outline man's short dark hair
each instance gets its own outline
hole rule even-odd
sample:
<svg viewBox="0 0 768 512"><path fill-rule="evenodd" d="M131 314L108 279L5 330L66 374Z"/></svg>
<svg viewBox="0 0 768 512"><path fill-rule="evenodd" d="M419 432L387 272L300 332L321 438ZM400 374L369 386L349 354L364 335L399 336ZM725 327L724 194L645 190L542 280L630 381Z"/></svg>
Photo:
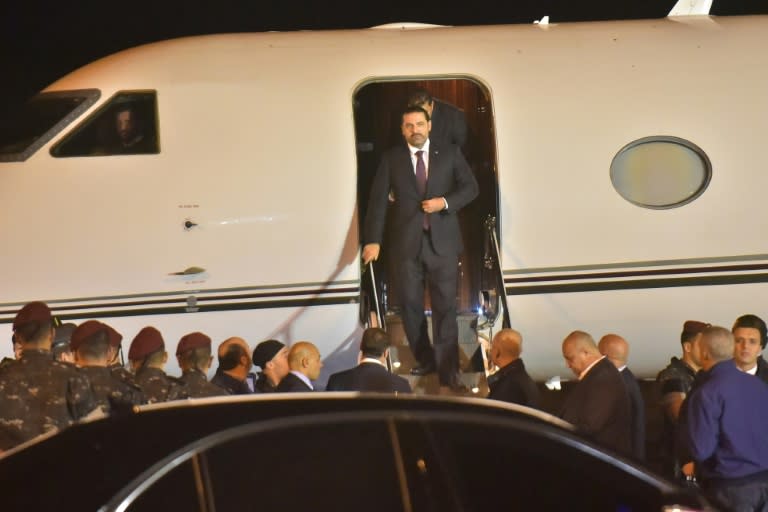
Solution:
<svg viewBox="0 0 768 512"><path fill-rule="evenodd" d="M232 343L227 347L226 352L218 357L219 364L219 368L224 371L232 370L238 366L242 357L250 358L248 352L240 345L236 343Z"/></svg>
<svg viewBox="0 0 768 512"><path fill-rule="evenodd" d="M422 113L427 121L430 121L430 115L426 110L419 106L409 106L403 110L401 117L401 122L407 114L416 113Z"/></svg>
<svg viewBox="0 0 768 512"><path fill-rule="evenodd" d="M425 104L433 104L433 98L429 92L422 88L420 88L413 91L409 94L407 102L407 106L421 106Z"/></svg>
<svg viewBox="0 0 768 512"><path fill-rule="evenodd" d="M732 331L733 332L738 328L752 328L758 330L760 334L760 339L761 347L765 349L768 338L768 330L766 327L766 323L759 317L753 314L747 314L737 318L733 326Z"/></svg>
<svg viewBox="0 0 768 512"><path fill-rule="evenodd" d="M199 347L184 352L178 355L181 364L190 368L195 368L203 372L208 363L211 356L211 351L210 347Z"/></svg>
<svg viewBox="0 0 768 512"><path fill-rule="evenodd" d="M367 357L380 358L390 346L390 342L388 334L383 330L379 328L369 328L364 331L361 342L360 347L363 356Z"/></svg>
<svg viewBox="0 0 768 512"><path fill-rule="evenodd" d="M84 339L78 347L77 352L80 357L91 360L98 359L106 359L108 356L110 345L110 340L108 332L106 329L102 329Z"/></svg>
<svg viewBox="0 0 768 512"><path fill-rule="evenodd" d="M13 339L15 343L37 343L43 340L49 334L52 327L52 322L42 322L32 321L19 326L14 333Z"/></svg>

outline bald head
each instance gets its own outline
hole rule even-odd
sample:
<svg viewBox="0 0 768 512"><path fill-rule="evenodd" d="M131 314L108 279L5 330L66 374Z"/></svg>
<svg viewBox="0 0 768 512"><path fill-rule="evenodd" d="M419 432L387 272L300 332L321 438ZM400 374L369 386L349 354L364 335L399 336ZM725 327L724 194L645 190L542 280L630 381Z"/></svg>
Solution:
<svg viewBox="0 0 768 512"><path fill-rule="evenodd" d="M246 353L249 352L249 348L246 342L242 338L238 337L232 337L227 339L220 344L218 348L218 357L220 358L233 346L237 346L243 349Z"/></svg>
<svg viewBox="0 0 768 512"><path fill-rule="evenodd" d="M322 365L322 361L319 351L315 345L307 341L301 341L292 345L288 357L289 366L292 371L300 372L312 380L318 379Z"/></svg>
<svg viewBox="0 0 768 512"><path fill-rule="evenodd" d="M218 353L219 369L230 375L241 380L245 378L252 367L249 345L242 338L236 337L231 337L222 342L218 348Z"/></svg>
<svg viewBox="0 0 768 512"><path fill-rule="evenodd" d="M562 344L562 351L567 367L571 369L576 376L579 376L584 370L601 357L599 350L592 337L588 333L581 331L573 331L564 340Z"/></svg>
<svg viewBox="0 0 768 512"><path fill-rule="evenodd" d="M627 365L629 350L629 346L625 339L618 335L614 334L607 334L601 338L598 344L598 348L600 353L605 356L618 368L621 368Z"/></svg>
<svg viewBox="0 0 768 512"><path fill-rule="evenodd" d="M734 339L732 333L726 328L719 326L709 326L702 334L700 341L700 352L702 367L704 370L708 370L718 362L729 360L733 358L734 348Z"/></svg>
<svg viewBox="0 0 768 512"><path fill-rule="evenodd" d="M492 362L498 367L501 368L520 358L522 351L522 336L518 331L508 328L500 331L495 335L492 341L490 354Z"/></svg>

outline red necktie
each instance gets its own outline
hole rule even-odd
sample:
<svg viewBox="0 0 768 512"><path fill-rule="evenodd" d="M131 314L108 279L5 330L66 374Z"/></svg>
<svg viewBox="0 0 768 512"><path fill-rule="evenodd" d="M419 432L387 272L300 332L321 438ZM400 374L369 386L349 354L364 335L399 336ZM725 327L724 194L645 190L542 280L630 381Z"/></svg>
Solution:
<svg viewBox="0 0 768 512"><path fill-rule="evenodd" d="M427 186L427 176L425 163L423 159L423 150L415 151L416 159L416 177L419 194L425 199ZM423 217L423 221L422 225L424 230L429 230L429 218L426 212Z"/></svg>

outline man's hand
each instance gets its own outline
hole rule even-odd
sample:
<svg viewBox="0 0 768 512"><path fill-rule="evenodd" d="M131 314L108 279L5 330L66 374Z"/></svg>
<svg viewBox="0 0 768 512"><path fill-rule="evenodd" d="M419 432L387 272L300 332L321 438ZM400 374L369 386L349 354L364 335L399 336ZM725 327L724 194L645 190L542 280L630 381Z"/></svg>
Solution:
<svg viewBox="0 0 768 512"><path fill-rule="evenodd" d="M433 213L441 211L445 208L445 200L441 197L429 199L422 201L421 205L422 209L425 213Z"/></svg>
<svg viewBox="0 0 768 512"><path fill-rule="evenodd" d="M365 245L363 249L362 256L363 261L366 266L370 262L378 259L380 251L380 244L376 243L371 243Z"/></svg>

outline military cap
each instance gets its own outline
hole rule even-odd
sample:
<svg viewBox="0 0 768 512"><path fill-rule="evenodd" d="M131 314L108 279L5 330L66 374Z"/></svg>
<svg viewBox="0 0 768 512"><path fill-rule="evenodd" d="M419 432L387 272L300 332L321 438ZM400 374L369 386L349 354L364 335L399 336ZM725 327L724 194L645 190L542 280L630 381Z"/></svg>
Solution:
<svg viewBox="0 0 768 512"><path fill-rule="evenodd" d="M54 338L52 342L52 348L54 348L65 345L69 345L71 337L73 333L77 326L73 323L64 323L57 327L56 328Z"/></svg>
<svg viewBox="0 0 768 512"><path fill-rule="evenodd" d="M71 350L76 351L82 344L85 340L98 333L104 331L106 332L109 340L109 344L114 347L118 347L123 337L117 331L107 324L94 320L88 320L77 327L72 334L70 341L70 346Z"/></svg>
<svg viewBox="0 0 768 512"><path fill-rule="evenodd" d="M176 351L176 355L179 355L183 353L197 348L206 347L211 348L211 338L204 334L199 332L194 332L186 335L181 338Z"/></svg>
<svg viewBox="0 0 768 512"><path fill-rule="evenodd" d="M14 331L18 330L21 326L34 322L41 324L50 323L52 322L52 316L50 308L44 302L38 301L27 303L19 312L14 319L13 326Z"/></svg>
<svg viewBox="0 0 768 512"><path fill-rule="evenodd" d="M129 360L142 360L151 354L165 349L163 337L157 329L151 326L147 326L142 329L135 337L131 343L128 355Z"/></svg>
<svg viewBox="0 0 768 512"><path fill-rule="evenodd" d="M284 344L276 340L267 340L258 344L254 350L252 359L254 364L264 369L267 363L273 359L277 354L281 350L286 346Z"/></svg>
<svg viewBox="0 0 768 512"><path fill-rule="evenodd" d="M684 323L683 329L683 333L694 334L698 334L702 332L708 328L711 324L693 320L689 320Z"/></svg>

